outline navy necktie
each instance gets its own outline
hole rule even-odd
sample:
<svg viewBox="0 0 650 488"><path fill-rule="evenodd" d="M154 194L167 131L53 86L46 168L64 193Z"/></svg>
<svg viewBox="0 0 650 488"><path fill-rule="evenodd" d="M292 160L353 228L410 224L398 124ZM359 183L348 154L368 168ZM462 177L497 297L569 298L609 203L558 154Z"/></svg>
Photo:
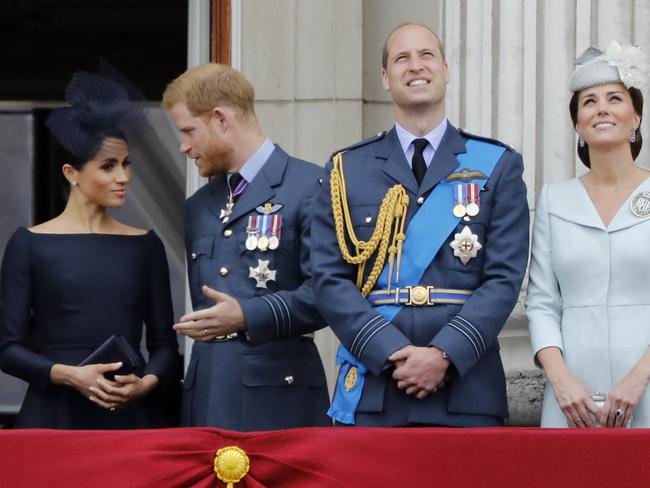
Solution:
<svg viewBox="0 0 650 488"><path fill-rule="evenodd" d="M414 154L412 160L412 170L417 182L419 186L423 179L427 169L426 163L423 154L424 150L428 144L428 140L423 138L413 140L414 150Z"/></svg>

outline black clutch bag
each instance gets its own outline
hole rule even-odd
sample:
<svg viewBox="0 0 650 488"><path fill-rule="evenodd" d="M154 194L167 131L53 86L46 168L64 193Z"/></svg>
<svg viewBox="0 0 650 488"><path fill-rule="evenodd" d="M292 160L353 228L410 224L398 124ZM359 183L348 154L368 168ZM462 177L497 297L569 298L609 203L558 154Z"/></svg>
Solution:
<svg viewBox="0 0 650 488"><path fill-rule="evenodd" d="M142 364L139 357L125 338L120 335L112 335L103 343L78 364L78 366L83 366L91 364L102 364L119 362L123 363L122 367L116 371L111 371L104 374L107 379L114 380L115 375L141 374Z"/></svg>

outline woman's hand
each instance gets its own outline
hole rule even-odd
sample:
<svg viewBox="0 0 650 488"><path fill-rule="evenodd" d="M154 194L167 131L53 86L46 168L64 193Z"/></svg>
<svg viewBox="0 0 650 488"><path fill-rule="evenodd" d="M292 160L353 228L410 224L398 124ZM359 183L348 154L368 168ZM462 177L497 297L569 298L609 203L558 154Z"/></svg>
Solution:
<svg viewBox="0 0 650 488"><path fill-rule="evenodd" d="M645 375L640 375L633 369L618 383L614 387L608 395L600 415L600 421L601 425L612 428L618 428L626 426L631 421L633 414L646 390L648 380Z"/></svg>
<svg viewBox="0 0 650 488"><path fill-rule="evenodd" d="M111 403L116 408L122 406L131 401L145 396L153 390L158 385L158 377L152 374L148 374L143 377L139 377L133 373L129 375L116 375L114 383L104 378L98 381L99 389L96 390L97 397L104 403Z"/></svg>
<svg viewBox="0 0 650 488"><path fill-rule="evenodd" d="M591 392L585 385L569 373L556 376L552 381L549 379L557 402L567 420L569 427L585 428L594 427L594 418L598 418L601 413L601 411L591 399Z"/></svg>
<svg viewBox="0 0 650 488"><path fill-rule="evenodd" d="M617 383L609 393L600 416L600 421L603 426L612 427L624 427L629 423L635 410L644 394L650 379L650 348L645 353L627 374L624 378Z"/></svg>
<svg viewBox="0 0 650 488"><path fill-rule="evenodd" d="M105 397L106 401L97 398L98 386L102 383L112 387L118 387L118 383L107 380L104 376L105 373L119 370L122 366L122 362L103 364L94 364L82 366L76 366L56 364L51 368L50 377L53 384L63 384L74 388L78 391L85 397L104 408L111 409L116 407L115 402L119 398L109 397Z"/></svg>
<svg viewBox="0 0 650 488"><path fill-rule="evenodd" d="M571 374L564 361L560 349L556 347L549 347L541 350L537 353L537 358L543 367L549 382L552 387L555 398L567 421L569 427L587 428L594 427L594 419L599 417L601 410L591 399L591 392L585 385Z"/></svg>

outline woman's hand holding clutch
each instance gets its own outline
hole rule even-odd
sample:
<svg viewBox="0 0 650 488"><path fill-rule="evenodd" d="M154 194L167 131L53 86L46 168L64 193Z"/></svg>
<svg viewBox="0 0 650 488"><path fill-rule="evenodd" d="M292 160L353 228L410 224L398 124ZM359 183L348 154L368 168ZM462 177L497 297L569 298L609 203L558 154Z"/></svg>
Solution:
<svg viewBox="0 0 650 488"><path fill-rule="evenodd" d="M99 395L98 393L103 392L105 387L119 387L118 383L106 379L104 374L119 370L122 366L122 362L103 364L92 364L81 366L77 366L56 364L51 368L50 377L53 384L63 384L74 388L91 401L107 409L115 408L117 405L113 404L119 399L113 396Z"/></svg>
<svg viewBox="0 0 650 488"><path fill-rule="evenodd" d="M596 426L594 420L600 416L601 410L592 400L590 390L569 371L558 348L554 347L549 347L539 351L537 356L552 387L555 398L567 421L569 427L586 428Z"/></svg>
<svg viewBox="0 0 650 488"><path fill-rule="evenodd" d="M132 374L128 375L115 375L115 381L111 381L103 377L97 381L97 387L93 387L93 392L96 397L94 401L102 406L108 406L104 408L114 409L125 405L129 402L147 395L150 392L158 385L158 377L152 374L148 374L142 377Z"/></svg>
<svg viewBox="0 0 650 488"><path fill-rule="evenodd" d="M601 410L592 400L590 390L581 382L568 372L551 381L551 385L557 402L567 420L569 427L586 428L595 427L594 419L599 417Z"/></svg>
<svg viewBox="0 0 650 488"><path fill-rule="evenodd" d="M645 393L649 381L650 361L650 353L646 353L635 365L622 380L616 384L608 395L600 416L600 421L603 426L617 428L629 426L635 411Z"/></svg>

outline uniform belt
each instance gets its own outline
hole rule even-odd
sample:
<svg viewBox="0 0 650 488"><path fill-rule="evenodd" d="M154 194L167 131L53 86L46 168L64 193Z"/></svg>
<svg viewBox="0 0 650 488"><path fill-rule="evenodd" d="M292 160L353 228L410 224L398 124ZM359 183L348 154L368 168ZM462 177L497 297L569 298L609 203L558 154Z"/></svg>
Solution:
<svg viewBox="0 0 650 488"><path fill-rule="evenodd" d="M420 285L416 286L407 286L403 288L397 288L389 290L375 290L369 293L367 299L372 306L386 305L429 306L440 304L464 304L475 291L471 290L437 288L433 286Z"/></svg>
<svg viewBox="0 0 650 488"><path fill-rule="evenodd" d="M215 337L214 342L225 342L239 339L244 340L245 338L245 334L239 334L238 332L234 332L226 335L220 336ZM314 333L306 333L300 337L303 338L314 339Z"/></svg>
<svg viewBox="0 0 650 488"><path fill-rule="evenodd" d="M219 342L223 342L240 339L240 336L238 332L234 332L229 334L215 337L214 341ZM241 338L242 339L246 336L242 335Z"/></svg>

